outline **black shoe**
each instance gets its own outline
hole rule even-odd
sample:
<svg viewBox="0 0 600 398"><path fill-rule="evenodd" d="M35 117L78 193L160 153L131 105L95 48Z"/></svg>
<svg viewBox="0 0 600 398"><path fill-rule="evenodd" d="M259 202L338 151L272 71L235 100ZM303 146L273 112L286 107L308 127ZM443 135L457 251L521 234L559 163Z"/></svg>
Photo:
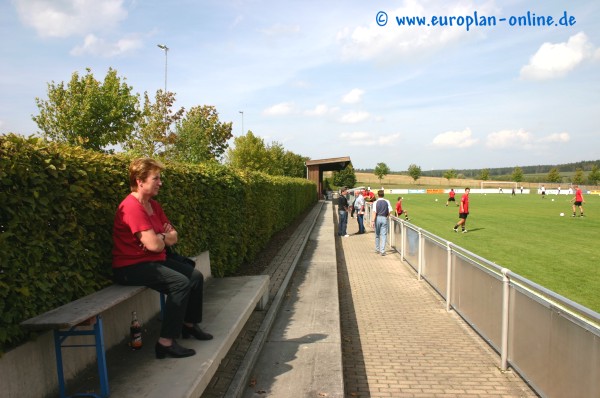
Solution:
<svg viewBox="0 0 600 398"><path fill-rule="evenodd" d="M184 325L183 324L182 331L182 337L185 338L192 336L199 340L209 340L214 339L212 335L203 331L195 324L191 327Z"/></svg>
<svg viewBox="0 0 600 398"><path fill-rule="evenodd" d="M157 359L163 359L168 356L175 358L181 358L188 357L192 356L196 354L195 350L183 347L177 344L174 338L171 346L164 346L157 342L155 346L155 353Z"/></svg>

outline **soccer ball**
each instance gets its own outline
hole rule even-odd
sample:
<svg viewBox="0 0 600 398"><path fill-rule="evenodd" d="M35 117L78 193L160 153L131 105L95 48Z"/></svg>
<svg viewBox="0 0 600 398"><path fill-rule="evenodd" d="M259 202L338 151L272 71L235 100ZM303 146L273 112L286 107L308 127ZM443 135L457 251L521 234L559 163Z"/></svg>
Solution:
<svg viewBox="0 0 600 398"><path fill-rule="evenodd" d="M564 215L564 213L560 213L560 216L563 217Z"/></svg>
<svg viewBox="0 0 600 398"><path fill-rule="evenodd" d="M437 202L438 200L436 197L435 201Z"/></svg>
<svg viewBox="0 0 600 398"><path fill-rule="evenodd" d="M552 199L552 202L554 202L554 199Z"/></svg>

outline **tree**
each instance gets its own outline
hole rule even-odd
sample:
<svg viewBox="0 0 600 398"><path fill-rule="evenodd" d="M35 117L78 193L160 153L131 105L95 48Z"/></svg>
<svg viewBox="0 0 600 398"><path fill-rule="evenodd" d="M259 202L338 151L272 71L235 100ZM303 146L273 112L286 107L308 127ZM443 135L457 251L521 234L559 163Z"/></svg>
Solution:
<svg viewBox="0 0 600 398"><path fill-rule="evenodd" d="M421 177L422 173L421 167L415 164L411 164L408 168L408 174L413 178L414 182L415 182Z"/></svg>
<svg viewBox="0 0 600 398"><path fill-rule="evenodd" d="M338 187L345 186L349 188L353 188L356 184L356 177L354 169L350 162L345 168L338 172L339 171L333 172L333 184Z"/></svg>
<svg viewBox="0 0 600 398"><path fill-rule="evenodd" d="M600 180L600 170L598 166L597 165L593 165L588 175L588 183L591 185L597 185Z"/></svg>
<svg viewBox="0 0 600 398"><path fill-rule="evenodd" d="M523 171L521 167L515 167L512 173L511 177L512 181L516 182L520 182L523 181Z"/></svg>
<svg viewBox="0 0 600 398"><path fill-rule="evenodd" d="M263 139L254 135L250 130L246 135L238 137L234 139L234 147L227 150L227 158L229 165L235 168L257 170L272 175L276 175L301 178L306 177L306 171L305 162L307 158L284 149L283 145L277 142L266 145Z"/></svg>
<svg viewBox="0 0 600 398"><path fill-rule="evenodd" d="M486 169L482 169L480 174L479 179L485 181L489 180L489 177L490 173L489 169L485 168Z"/></svg>
<svg viewBox="0 0 600 398"><path fill-rule="evenodd" d="M443 177L447 179L448 181L449 184L450 182L450 180L454 178L457 178L457 172L453 169L449 169L451 170L447 170L444 174Z"/></svg>
<svg viewBox="0 0 600 398"><path fill-rule="evenodd" d="M583 170L581 168L577 168L573 177L572 178L572 183L575 184L580 185L584 183L585 178Z"/></svg>
<svg viewBox="0 0 600 398"><path fill-rule="evenodd" d="M270 166L270 156L263 139L254 135L251 130L248 130L247 135L234 138L234 147L228 149L227 154L228 162L232 167L240 169L248 169L265 172L269 170Z"/></svg>
<svg viewBox="0 0 600 398"><path fill-rule="evenodd" d="M171 108L175 101L175 94L158 90L155 96L155 103L151 102L147 92L144 93L144 106L133 133L123 146L128 152L136 156L167 157L175 141L175 135L170 132L169 126L173 123L179 121L184 113L184 107L172 113Z"/></svg>
<svg viewBox="0 0 600 398"><path fill-rule="evenodd" d="M294 153L290 151L286 151L283 157L283 175L285 176L299 178L307 178L305 162L310 159L309 158Z"/></svg>
<svg viewBox="0 0 600 398"><path fill-rule="evenodd" d="M129 138L139 117L139 96L132 94L132 88L118 77L116 70L109 68L107 75L102 83L95 79L90 69L86 68L87 74L81 78L77 72L73 73L70 81L66 88L64 82L57 84L53 82L48 84L48 100L35 99L41 114L31 117L38 126L45 138L102 152L107 146L121 144Z"/></svg>
<svg viewBox="0 0 600 398"><path fill-rule="evenodd" d="M547 181L549 182L556 183L561 181L561 177L557 167L553 167L549 172L547 176Z"/></svg>
<svg viewBox="0 0 600 398"><path fill-rule="evenodd" d="M228 140L232 138L232 122L224 123L219 120L218 112L214 106L205 105L192 107L183 118L176 123L174 142L169 154L170 158L180 161L194 163L211 160L220 160L228 147Z"/></svg>
<svg viewBox="0 0 600 398"><path fill-rule="evenodd" d="M264 171L271 175L284 175L284 164L285 150L282 144L275 141L266 146L269 158L270 159L268 168Z"/></svg>
<svg viewBox="0 0 600 398"><path fill-rule="evenodd" d="M382 162L377 164L374 170L374 174L378 177L379 181L380 185L381 184L381 180L387 175L391 172L390 171L389 167L384 163Z"/></svg>

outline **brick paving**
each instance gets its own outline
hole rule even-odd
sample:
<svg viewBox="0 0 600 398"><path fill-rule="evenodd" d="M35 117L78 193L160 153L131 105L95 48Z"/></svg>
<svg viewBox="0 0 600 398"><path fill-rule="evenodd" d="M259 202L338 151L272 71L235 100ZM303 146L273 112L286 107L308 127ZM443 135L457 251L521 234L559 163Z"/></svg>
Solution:
<svg viewBox="0 0 600 398"><path fill-rule="evenodd" d="M337 246L345 387L345 396L351 397L538 397L519 376L511 371L501 372L499 368L500 357L454 312L446 312L443 299L424 281L418 281L412 268L401 261L398 253L388 250L385 257L374 252L374 234L368 227L365 235L351 235L358 230L355 219L350 218L348 228L349 238L337 238Z"/></svg>

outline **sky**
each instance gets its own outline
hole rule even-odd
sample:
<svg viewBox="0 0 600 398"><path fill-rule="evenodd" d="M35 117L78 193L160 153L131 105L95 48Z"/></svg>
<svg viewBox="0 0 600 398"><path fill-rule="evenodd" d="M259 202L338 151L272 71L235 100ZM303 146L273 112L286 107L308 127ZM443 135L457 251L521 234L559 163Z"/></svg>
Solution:
<svg viewBox="0 0 600 398"><path fill-rule="evenodd" d="M34 98L48 99L48 83L68 82L75 71L82 77L88 67L100 82L112 67L136 93L153 95L165 87L176 94L176 108L215 105L222 122L233 122L233 136L244 135L249 129L268 144L279 143L287 150L314 159L350 156L355 169L373 168L382 161L393 171L404 171L413 163L425 170L474 169L567 163L600 159L600 2L595 0L553 1L400 0L396 1L316 0L271 1L251 0L1 0L0 13L0 134L11 132L27 136L40 133L31 116L40 114ZM167 45L167 52L156 45Z"/></svg>

